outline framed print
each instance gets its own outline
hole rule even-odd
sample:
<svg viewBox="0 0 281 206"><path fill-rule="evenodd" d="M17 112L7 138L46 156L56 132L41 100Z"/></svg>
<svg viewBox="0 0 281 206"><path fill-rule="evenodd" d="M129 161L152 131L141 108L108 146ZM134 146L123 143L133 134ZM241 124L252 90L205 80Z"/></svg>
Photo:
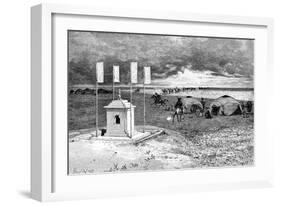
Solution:
<svg viewBox="0 0 281 206"><path fill-rule="evenodd" d="M31 154L32 170L31 192L33 198L42 201L89 198L142 194L196 191L219 189L272 186L272 147L273 135L270 129L268 98L271 91L272 65L272 20L267 18L238 17L176 13L159 13L143 11L128 11L48 4L32 7L32 32L32 149Z"/></svg>

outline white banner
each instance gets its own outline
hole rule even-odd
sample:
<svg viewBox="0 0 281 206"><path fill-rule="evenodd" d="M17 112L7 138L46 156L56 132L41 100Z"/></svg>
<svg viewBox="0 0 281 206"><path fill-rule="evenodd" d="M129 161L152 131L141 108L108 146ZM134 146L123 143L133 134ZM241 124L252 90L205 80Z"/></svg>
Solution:
<svg viewBox="0 0 281 206"><path fill-rule="evenodd" d="M137 83L137 62L131 62L131 66L130 68L131 70L130 69L131 73L131 83Z"/></svg>
<svg viewBox="0 0 281 206"><path fill-rule="evenodd" d="M96 79L98 83L103 83L104 81L104 66L103 62L97 62L96 65Z"/></svg>
<svg viewBox="0 0 281 206"><path fill-rule="evenodd" d="M113 82L120 82L119 70L119 66L113 66Z"/></svg>
<svg viewBox="0 0 281 206"><path fill-rule="evenodd" d="M151 68L149 67L144 67L144 84L150 84L151 82Z"/></svg>

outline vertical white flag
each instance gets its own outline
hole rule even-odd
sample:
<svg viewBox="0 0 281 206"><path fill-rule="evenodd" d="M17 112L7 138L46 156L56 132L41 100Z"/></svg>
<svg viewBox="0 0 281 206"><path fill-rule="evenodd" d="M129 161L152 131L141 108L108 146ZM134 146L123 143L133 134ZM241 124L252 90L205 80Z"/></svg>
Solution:
<svg viewBox="0 0 281 206"><path fill-rule="evenodd" d="M96 65L96 78L97 82L102 83L104 82L104 66L103 62L97 62Z"/></svg>
<svg viewBox="0 0 281 206"><path fill-rule="evenodd" d="M120 82L119 71L119 66L113 66L113 82Z"/></svg>
<svg viewBox="0 0 281 206"><path fill-rule="evenodd" d="M144 84L150 84L151 82L151 68L149 67L144 67Z"/></svg>
<svg viewBox="0 0 281 206"><path fill-rule="evenodd" d="M131 76L131 83L137 83L137 62L131 62L131 68L130 66Z"/></svg>

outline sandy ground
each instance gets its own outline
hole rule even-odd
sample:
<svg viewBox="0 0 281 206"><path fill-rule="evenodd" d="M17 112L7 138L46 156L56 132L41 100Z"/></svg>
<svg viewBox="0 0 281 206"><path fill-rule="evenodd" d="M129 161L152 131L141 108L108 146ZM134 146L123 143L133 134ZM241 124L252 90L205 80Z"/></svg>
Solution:
<svg viewBox="0 0 281 206"><path fill-rule="evenodd" d="M204 132L193 134L189 134L187 138L180 133L172 130L165 129L165 133L160 135L156 138L145 141L137 145L124 141L90 140L84 139L87 137L87 131L83 131L83 135L78 132L72 132L72 139L69 143L69 172L71 175L88 174L107 172L150 170L177 169L210 167L249 166L254 165L254 146L253 129L252 125L234 127L232 128L215 129Z"/></svg>
<svg viewBox="0 0 281 206"><path fill-rule="evenodd" d="M148 140L142 143L135 145L129 142L98 140L83 140L70 141L69 146L69 160L70 174L91 173L101 172L124 171L146 170L172 169L192 167L192 162L189 156L182 154L176 154L175 152L179 147L184 148L185 144L178 141L175 143L174 138L166 138L170 136L167 133L160 135L155 139ZM180 138L180 134L176 134L175 137ZM169 131L170 135L176 132Z"/></svg>

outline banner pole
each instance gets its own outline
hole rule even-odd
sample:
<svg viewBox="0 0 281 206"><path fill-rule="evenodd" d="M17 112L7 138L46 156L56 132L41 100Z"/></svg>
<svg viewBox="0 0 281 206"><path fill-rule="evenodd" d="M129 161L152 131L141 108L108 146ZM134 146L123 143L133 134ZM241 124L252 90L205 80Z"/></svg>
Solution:
<svg viewBox="0 0 281 206"><path fill-rule="evenodd" d="M98 137L98 82L96 79L96 137Z"/></svg>
<svg viewBox="0 0 281 206"><path fill-rule="evenodd" d="M131 138L133 137L132 124L132 82L131 80L130 87L130 132L131 130L130 134Z"/></svg>
<svg viewBox="0 0 281 206"><path fill-rule="evenodd" d="M114 100L114 80L113 78L112 87L112 100Z"/></svg>
<svg viewBox="0 0 281 206"><path fill-rule="evenodd" d="M145 113L146 111L145 108L146 110L145 106L146 108L145 102L146 104L145 97L145 81L143 84L143 102L144 100L143 105L144 103L144 108L143 113L144 111L143 118L143 134L145 131Z"/></svg>

